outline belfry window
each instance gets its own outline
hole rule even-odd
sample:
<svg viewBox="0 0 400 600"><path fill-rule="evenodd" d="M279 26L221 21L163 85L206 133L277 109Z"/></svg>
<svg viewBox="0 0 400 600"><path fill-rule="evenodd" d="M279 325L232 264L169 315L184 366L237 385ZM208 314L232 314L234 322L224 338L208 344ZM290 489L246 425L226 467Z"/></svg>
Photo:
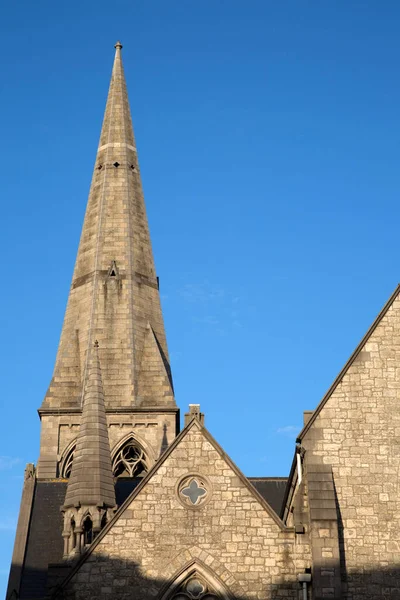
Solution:
<svg viewBox="0 0 400 600"><path fill-rule="evenodd" d="M93 535L93 524L91 519L90 516L87 516L84 521L83 524L83 537L84 545L88 545L91 544L94 538Z"/></svg>
<svg viewBox="0 0 400 600"><path fill-rule="evenodd" d="M113 459L113 473L115 477L126 478L142 477L148 472L148 462L145 454L142 448L136 443L134 439L130 439L118 450Z"/></svg>

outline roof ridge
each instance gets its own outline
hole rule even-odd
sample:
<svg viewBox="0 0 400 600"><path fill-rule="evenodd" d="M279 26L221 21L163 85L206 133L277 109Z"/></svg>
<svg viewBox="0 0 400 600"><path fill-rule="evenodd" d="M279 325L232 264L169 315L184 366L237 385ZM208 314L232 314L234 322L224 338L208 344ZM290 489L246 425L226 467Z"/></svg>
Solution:
<svg viewBox="0 0 400 600"><path fill-rule="evenodd" d="M275 476L270 477L266 476L250 476L246 478L250 480L264 480L262 481L269 480L283 480L285 481L289 478L287 477L279 476L273 477Z"/></svg>

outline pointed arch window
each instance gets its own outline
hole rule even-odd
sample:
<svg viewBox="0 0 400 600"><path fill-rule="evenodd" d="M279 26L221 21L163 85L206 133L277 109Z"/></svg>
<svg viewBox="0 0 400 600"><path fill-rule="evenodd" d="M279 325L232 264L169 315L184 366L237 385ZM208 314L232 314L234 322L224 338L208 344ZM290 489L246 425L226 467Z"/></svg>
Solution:
<svg viewBox="0 0 400 600"><path fill-rule="evenodd" d="M113 473L115 477L122 478L131 478L144 477L149 469L149 461L143 449L134 438L129 438L117 451L114 455L112 463Z"/></svg>
<svg viewBox="0 0 400 600"><path fill-rule="evenodd" d="M91 544L94 538L93 533L93 524L92 520L89 515L84 519L83 526L83 539L84 545L88 545Z"/></svg>
<svg viewBox="0 0 400 600"><path fill-rule="evenodd" d="M160 595L160 600L231 600L233 597L223 580L206 565L198 559L193 559L178 571L169 582L165 584ZM226 572L224 573L225 579L233 577Z"/></svg>
<svg viewBox="0 0 400 600"><path fill-rule="evenodd" d="M70 524L71 535L70 536L70 551L74 550L76 546L76 541L75 522L74 518L72 518Z"/></svg>
<svg viewBox="0 0 400 600"><path fill-rule="evenodd" d="M205 578L196 572L189 577L179 586L174 590L174 594L169 598L172 600L221 600L221 596L217 594L211 585L207 582Z"/></svg>
<svg viewBox="0 0 400 600"><path fill-rule="evenodd" d="M64 460L62 461L61 466L61 471L60 476L65 479L69 479L71 474L73 460L75 448L77 448L76 447L75 443L70 450L68 452Z"/></svg>

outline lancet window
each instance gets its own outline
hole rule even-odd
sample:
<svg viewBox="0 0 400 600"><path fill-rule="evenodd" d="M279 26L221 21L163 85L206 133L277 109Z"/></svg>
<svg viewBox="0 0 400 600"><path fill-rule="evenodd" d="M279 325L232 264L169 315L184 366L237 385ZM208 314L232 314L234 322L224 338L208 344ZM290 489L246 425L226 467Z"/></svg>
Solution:
<svg viewBox="0 0 400 600"><path fill-rule="evenodd" d="M68 479L70 478L73 460L74 453L75 449L75 444L70 450L61 465L61 472L60 474L62 478Z"/></svg>
<svg viewBox="0 0 400 600"><path fill-rule="evenodd" d="M71 528L70 543L70 550L72 551L76 546L76 540L75 525L75 521L72 517L71 521L71 525L70 530Z"/></svg>
<svg viewBox="0 0 400 600"><path fill-rule="evenodd" d="M132 437L114 454L112 466L114 476L121 478L130 478L143 477L149 469L149 462L143 449Z"/></svg>
<svg viewBox="0 0 400 600"><path fill-rule="evenodd" d="M93 535L93 523L90 517L91 516L87 516L84 521L83 524L83 537L84 545L88 545L91 544L94 538Z"/></svg>

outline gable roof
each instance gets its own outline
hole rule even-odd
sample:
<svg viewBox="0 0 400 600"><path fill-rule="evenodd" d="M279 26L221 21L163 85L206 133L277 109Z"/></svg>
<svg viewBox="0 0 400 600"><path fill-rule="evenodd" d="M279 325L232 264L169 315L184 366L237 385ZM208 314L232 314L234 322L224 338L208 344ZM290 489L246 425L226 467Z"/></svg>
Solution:
<svg viewBox="0 0 400 600"><path fill-rule="evenodd" d="M204 426L200 422L195 416L178 435L137 487L131 492L112 518L101 531L86 552L79 559L63 582L55 589L51 597L53 598L57 597L59 591L68 583L104 537L118 520L125 510L146 485L149 480L153 477L160 467L172 453L192 428L196 426L218 453L223 460L225 460L241 481L258 502L266 511L282 531L290 532L294 529L285 525L281 519L252 484L234 463Z"/></svg>
<svg viewBox="0 0 400 600"><path fill-rule="evenodd" d="M301 431L296 441L300 443L310 429L323 408L336 389L339 384L340 383L350 367L351 367L368 340L390 308L398 295L400 291L400 285L399 283L392 294L359 344L325 395L314 411L308 422Z"/></svg>

